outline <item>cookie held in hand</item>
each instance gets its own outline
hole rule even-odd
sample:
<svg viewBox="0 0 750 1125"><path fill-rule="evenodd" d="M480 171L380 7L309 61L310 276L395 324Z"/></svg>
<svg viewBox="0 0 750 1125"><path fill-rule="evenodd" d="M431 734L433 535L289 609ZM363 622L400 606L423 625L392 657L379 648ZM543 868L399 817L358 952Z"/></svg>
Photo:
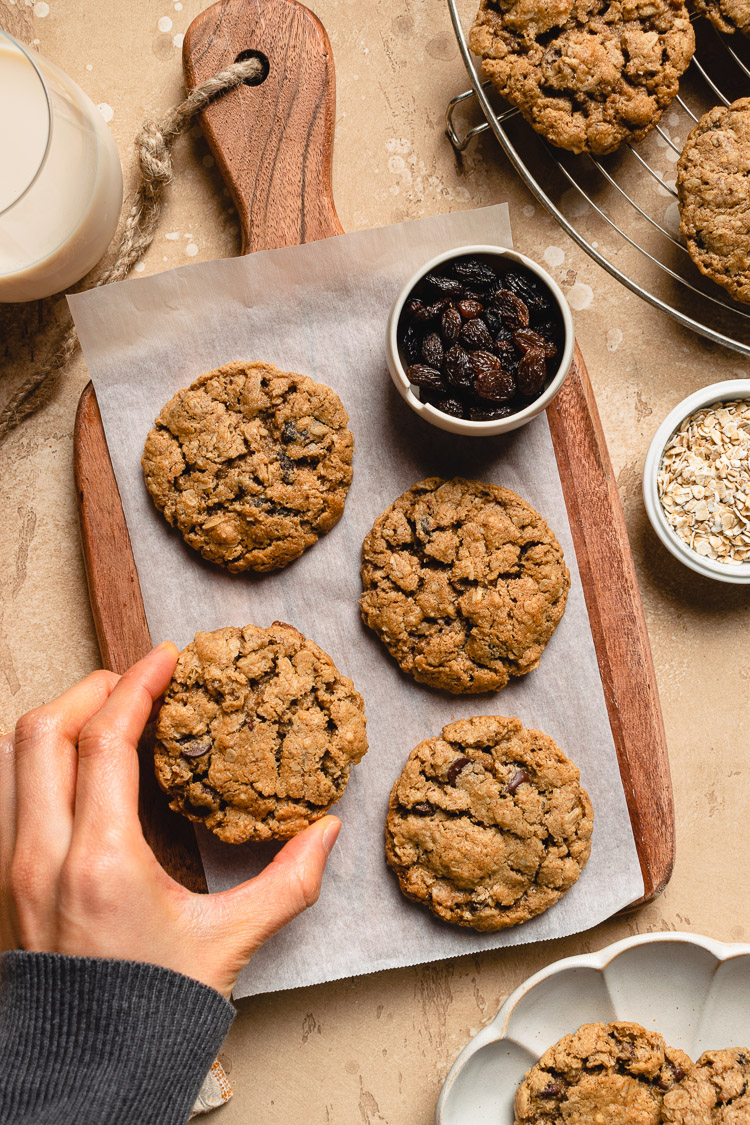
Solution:
<svg viewBox="0 0 750 1125"><path fill-rule="evenodd" d="M604 1125L660 1125L665 1095L692 1067L690 1059L681 1051L668 1047L661 1036L634 1023L619 1021L608 1024L596 1023L583 1025L575 1033L565 1036L545 1052L537 1064L528 1071L515 1096L515 1125Z"/></svg>
<svg viewBox="0 0 750 1125"><path fill-rule="evenodd" d="M459 478L448 481L431 477L412 486L378 518L363 544L361 613L365 624L375 631L403 671L423 683L461 695L502 689L512 676L522 676L538 666L542 653L564 613L570 580L559 543L542 517L516 493L493 484Z"/></svg>
<svg viewBox="0 0 750 1125"><path fill-rule="evenodd" d="M594 813L586 791L581 787L579 770L545 733L525 729L517 718L479 716L447 724L439 736L422 741L411 753L391 793L386 823L386 856L406 897L422 903L442 920L482 931L495 931L522 923L548 909L576 882L589 857Z"/></svg>
<svg viewBox="0 0 750 1125"><path fill-rule="evenodd" d="M250 840L287 839L322 817L343 794L352 768L367 751L366 724L362 697L325 652L289 625L276 621L268 630L253 625L199 633L181 653L156 723L155 773L174 810L203 824L225 842L240 843Z"/></svg>
<svg viewBox="0 0 750 1125"><path fill-rule="evenodd" d="M341 518L351 480L354 439L348 428L348 415L334 390L303 375L285 372L268 363L237 361L206 373L164 405L146 441L142 464L146 485L157 508L201 556L234 572L253 570L263 572L282 568L298 557Z"/></svg>

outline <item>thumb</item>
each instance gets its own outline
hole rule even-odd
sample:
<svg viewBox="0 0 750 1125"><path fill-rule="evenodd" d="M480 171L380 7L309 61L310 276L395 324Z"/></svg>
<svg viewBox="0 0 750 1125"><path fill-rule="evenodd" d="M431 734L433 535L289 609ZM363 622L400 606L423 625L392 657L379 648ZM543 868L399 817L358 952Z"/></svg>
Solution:
<svg viewBox="0 0 750 1125"><path fill-rule="evenodd" d="M341 823L336 816L326 816L290 840L277 854L272 862L254 879L213 897L231 923L231 931L242 943L241 957L243 965L260 945L294 918L316 902L319 895L326 862L339 834Z"/></svg>

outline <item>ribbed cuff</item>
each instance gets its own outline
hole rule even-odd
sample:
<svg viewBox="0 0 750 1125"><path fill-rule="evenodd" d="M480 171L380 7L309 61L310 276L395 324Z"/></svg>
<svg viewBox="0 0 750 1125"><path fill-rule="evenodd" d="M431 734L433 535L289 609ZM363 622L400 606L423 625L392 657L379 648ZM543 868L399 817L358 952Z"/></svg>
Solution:
<svg viewBox="0 0 750 1125"><path fill-rule="evenodd" d="M188 977L144 963L14 951L0 955L0 1125L184 1125L202 1082L232 1023L235 1009L216 991Z"/></svg>

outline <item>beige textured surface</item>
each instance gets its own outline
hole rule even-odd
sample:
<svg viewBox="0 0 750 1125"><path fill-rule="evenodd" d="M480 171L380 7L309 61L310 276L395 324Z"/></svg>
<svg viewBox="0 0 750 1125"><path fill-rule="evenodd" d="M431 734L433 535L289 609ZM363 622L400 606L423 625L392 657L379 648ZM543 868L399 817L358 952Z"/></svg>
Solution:
<svg viewBox="0 0 750 1125"><path fill-rule="evenodd" d="M543 945L510 949L242 1002L222 1056L237 1094L216 1119L224 1125L261 1121L266 1125L430 1125L440 1085L458 1051L524 977L560 956L589 951L632 933L673 928L692 930L725 940L750 941L750 876L741 826L750 818L750 782L743 759L750 723L750 594L694 576L668 555L648 528L639 489L647 445L661 419L683 396L714 380L749 374L750 365L682 330L623 290L571 243L529 197L489 138L472 147L460 166L442 133L445 102L467 85L443 1L317 0L314 6L332 39L339 87L333 183L341 221L347 231L457 208L509 200L517 248L553 265L553 273L573 300L578 337L588 364L626 510L653 646L676 788L678 856L674 878L662 898L633 916L612 921L580 937ZM97 665L98 659L78 541L71 462L73 410L88 376L80 358L68 373L56 401L0 449L0 502L5 519L0 537L0 724L58 692ZM113 108L112 127L132 186L131 139L145 115L160 111L180 95L179 51L172 43L203 5L198 1L118 0L52 0L21 11L44 52L80 82L94 100ZM200 138L178 144L177 177L157 240L144 261L147 271L238 252L236 221ZM15 339L6 339L7 311L0 310L1 397L38 344L34 332L40 309L31 307ZM0 0L0 11L15 14L20 6ZM166 16L174 25L165 33L157 25Z"/></svg>

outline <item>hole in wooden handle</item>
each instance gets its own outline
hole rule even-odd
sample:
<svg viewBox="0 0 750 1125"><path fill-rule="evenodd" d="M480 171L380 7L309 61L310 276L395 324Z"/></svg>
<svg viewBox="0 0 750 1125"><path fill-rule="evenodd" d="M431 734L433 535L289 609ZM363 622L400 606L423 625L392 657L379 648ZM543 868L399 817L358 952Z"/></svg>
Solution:
<svg viewBox="0 0 750 1125"><path fill-rule="evenodd" d="M262 84L267 77L270 69L270 64L268 58L263 52L252 49L248 49L239 53L234 61L239 62L245 61L252 58L259 60L261 64L261 70L259 74L245 78L243 84L250 86L256 86Z"/></svg>

